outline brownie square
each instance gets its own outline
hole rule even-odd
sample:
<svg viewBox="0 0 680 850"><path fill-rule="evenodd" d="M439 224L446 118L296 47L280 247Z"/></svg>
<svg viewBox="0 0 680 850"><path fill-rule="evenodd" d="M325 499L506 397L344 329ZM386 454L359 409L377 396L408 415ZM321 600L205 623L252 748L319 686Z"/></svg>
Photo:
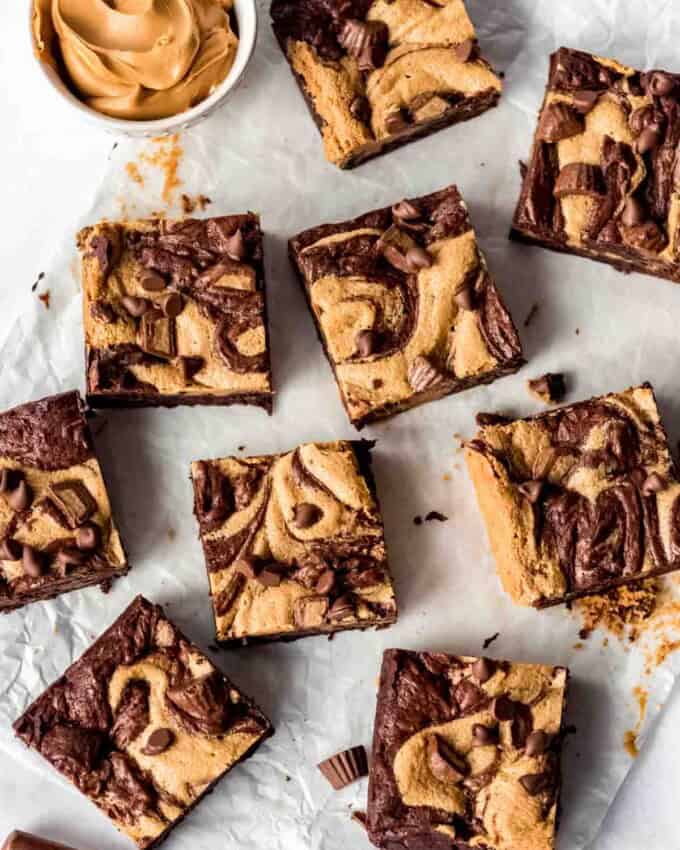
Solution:
<svg viewBox="0 0 680 850"><path fill-rule="evenodd" d="M568 674L565 668L393 649L384 654L378 695L368 798L368 831L373 844L386 850L531 850L554 850L560 787L560 764Z"/></svg>
<svg viewBox="0 0 680 850"><path fill-rule="evenodd" d="M271 11L274 31L321 134L327 159L342 168L351 168L372 157L449 125L475 117L498 103L502 87L499 77L481 56L475 30L462 0L449 0L441 4L420 0L349 0L343 3L329 3L324 0L273 0Z"/></svg>
<svg viewBox="0 0 680 850"><path fill-rule="evenodd" d="M165 616L162 608L139 596L113 624L14 724L16 735L49 762L108 816L115 826L142 849L158 845L223 776L252 753L274 731L266 717Z"/></svg>
<svg viewBox="0 0 680 850"><path fill-rule="evenodd" d="M568 406L530 418L513 421L500 419L479 429L476 439L466 445L466 458L503 586L516 603L539 608L606 591L617 586L680 569L680 485L651 385L643 386Z"/></svg>
<svg viewBox="0 0 680 850"><path fill-rule="evenodd" d="M549 80L510 236L551 249L585 256L611 265L623 271L637 271L680 282L680 265L677 221L680 210L677 189L680 179L676 150L680 139L680 75L657 71L641 72L611 60L563 47L551 56Z"/></svg>
<svg viewBox="0 0 680 850"><path fill-rule="evenodd" d="M0 414L0 611L6 612L35 601L48 599L69 591L94 585L104 585L128 571L127 559L113 517L105 484L84 413L84 404L77 392L73 391L25 404Z"/></svg>
<svg viewBox="0 0 680 850"><path fill-rule="evenodd" d="M331 443L310 443L278 455L193 462L192 470L195 510L206 561L218 641L227 644L297 638L346 630L388 626L397 620L397 606L387 560L384 531L371 468L371 443L342 441Z"/></svg>
<svg viewBox="0 0 680 850"><path fill-rule="evenodd" d="M289 240L290 254L302 284L350 420L357 427L517 371L524 363L519 337L479 249L466 206L455 185L438 192L376 210L349 221L312 228Z"/></svg>
<svg viewBox="0 0 680 850"><path fill-rule="evenodd" d="M88 401L94 406L149 406L253 404L272 412L272 393L261 230L258 216L250 213L200 220L169 221L162 219L101 223L81 230L77 237L82 263Z"/></svg>

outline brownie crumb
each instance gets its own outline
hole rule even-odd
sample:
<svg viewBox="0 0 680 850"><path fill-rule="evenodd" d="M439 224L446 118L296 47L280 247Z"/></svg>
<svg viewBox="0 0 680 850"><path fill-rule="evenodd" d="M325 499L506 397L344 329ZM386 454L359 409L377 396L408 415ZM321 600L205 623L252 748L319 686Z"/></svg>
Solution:
<svg viewBox="0 0 680 850"><path fill-rule="evenodd" d="M484 640L483 645L483 649L485 650L489 648L500 636L500 632L496 632L495 634L488 638Z"/></svg>
<svg viewBox="0 0 680 850"><path fill-rule="evenodd" d="M449 518L445 515L437 511L431 511L425 516L425 521L430 522L434 521L441 522L446 522Z"/></svg>
<svg viewBox="0 0 680 850"><path fill-rule="evenodd" d="M38 296L39 300L43 303L46 309L50 309L50 290L46 290L46 291Z"/></svg>
<svg viewBox="0 0 680 850"><path fill-rule="evenodd" d="M413 523L417 526L418 526L422 525L423 521L422 517L419 515L415 517L414 516Z"/></svg>
<svg viewBox="0 0 680 850"><path fill-rule="evenodd" d="M538 303L534 303L531 308L524 322L524 327L527 328L529 327L535 318L538 313L540 308Z"/></svg>
<svg viewBox="0 0 680 850"><path fill-rule="evenodd" d="M527 381L527 387L531 395L537 398L542 402L548 405L557 404L561 402L566 395L566 385L564 373L548 373L538 378Z"/></svg>
<svg viewBox="0 0 680 850"><path fill-rule="evenodd" d="M37 278L33 284L31 289L32 293L36 291L40 283L45 277L45 272L40 272Z"/></svg>
<svg viewBox="0 0 680 850"><path fill-rule="evenodd" d="M512 421L510 418L501 414L480 412L476 414L476 423L479 428L490 426L507 424Z"/></svg>

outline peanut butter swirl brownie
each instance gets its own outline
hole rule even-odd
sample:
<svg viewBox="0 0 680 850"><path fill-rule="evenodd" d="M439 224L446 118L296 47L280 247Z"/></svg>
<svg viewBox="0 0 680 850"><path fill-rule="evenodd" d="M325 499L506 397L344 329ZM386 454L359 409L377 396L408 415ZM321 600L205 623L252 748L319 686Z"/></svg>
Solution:
<svg viewBox="0 0 680 850"><path fill-rule="evenodd" d="M476 116L498 103L502 84L488 63L481 58L475 30L462 0L443 0L437 3L417 0L274 0L271 9L274 30L323 138L326 157L341 168L349 168L390 149L447 126Z"/></svg>
<svg viewBox="0 0 680 850"><path fill-rule="evenodd" d="M466 447L466 458L502 581L507 592L520 604L542 607L605 591L619 585L680 569L680 487L651 386L644 386L572 405L531 418L513 421L498 417L489 421Z"/></svg>
<svg viewBox="0 0 680 850"><path fill-rule="evenodd" d="M30 706L14 726L17 736L43 757L107 815L116 827L141 848L156 847L225 774L251 754L274 731L264 714L166 619L162 609L139 596L90 649Z"/></svg>
<svg viewBox="0 0 680 850"><path fill-rule="evenodd" d="M368 801L368 832L374 845L391 850L554 850L560 787L560 762L568 673L565 668L522 664L434 653L389 650L384 654L377 705Z"/></svg>
<svg viewBox="0 0 680 850"><path fill-rule="evenodd" d="M262 235L258 216L251 213L201 220L174 221L155 219L119 223L105 222L84 229L77 235L82 261L88 402L99 407L136 405L161 406L206 404L223 405L238 403L258 405L271 412L272 390L264 283Z"/></svg>
<svg viewBox="0 0 680 850"><path fill-rule="evenodd" d="M405 201L338 224L323 225L306 231L290 240L290 253L308 300L350 420L359 428L367 423L517 371L524 364L519 337L479 249L466 206L455 186L430 195Z"/></svg>
<svg viewBox="0 0 680 850"><path fill-rule="evenodd" d="M85 407L77 392L67 392L17 407L0 415L0 611L10 611L32 602L51 598L66 592L94 585L106 585L129 570L118 530L112 516L111 506L84 413Z"/></svg>
<svg viewBox="0 0 680 850"><path fill-rule="evenodd" d="M657 70L641 72L614 61L563 47L552 56L548 83L533 146L513 224L512 236L547 248L581 255L613 265L622 271L638 271L680 282L680 161L677 154L680 141L680 75Z"/></svg>
<svg viewBox="0 0 680 850"><path fill-rule="evenodd" d="M383 527L370 466L370 442L307 444L281 455L194 462L192 469L196 513L209 576L218 641L228 643L295 638L350 629L389 625L397 620L397 607L387 561Z"/></svg>

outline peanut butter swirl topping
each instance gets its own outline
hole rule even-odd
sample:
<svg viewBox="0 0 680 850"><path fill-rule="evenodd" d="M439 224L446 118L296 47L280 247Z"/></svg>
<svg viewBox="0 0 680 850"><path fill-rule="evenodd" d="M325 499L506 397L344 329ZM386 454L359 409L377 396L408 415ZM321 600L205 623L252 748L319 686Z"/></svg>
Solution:
<svg viewBox="0 0 680 850"><path fill-rule="evenodd" d="M50 61L62 60L69 81L86 103L95 110L117 118L136 120L158 119L181 113L205 99L227 75L234 62L238 41L230 25L231 0L36 0L34 28L38 48Z"/></svg>

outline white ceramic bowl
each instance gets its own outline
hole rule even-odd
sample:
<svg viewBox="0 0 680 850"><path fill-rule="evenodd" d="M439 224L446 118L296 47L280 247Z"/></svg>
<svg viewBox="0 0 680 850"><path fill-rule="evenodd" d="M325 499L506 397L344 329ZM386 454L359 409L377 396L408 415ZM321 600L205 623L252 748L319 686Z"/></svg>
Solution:
<svg viewBox="0 0 680 850"><path fill-rule="evenodd" d="M156 137L182 131L204 119L225 102L240 83L253 54L257 38L258 22L255 0L234 0L234 13L237 20L239 41L235 60L227 76L206 99L190 109L171 117L148 121L120 119L107 116L89 107L71 92L55 69L50 63L40 60L37 50L32 50L44 77L68 107L90 123L111 133L137 137ZM29 1L29 29L33 43L33 0Z"/></svg>

